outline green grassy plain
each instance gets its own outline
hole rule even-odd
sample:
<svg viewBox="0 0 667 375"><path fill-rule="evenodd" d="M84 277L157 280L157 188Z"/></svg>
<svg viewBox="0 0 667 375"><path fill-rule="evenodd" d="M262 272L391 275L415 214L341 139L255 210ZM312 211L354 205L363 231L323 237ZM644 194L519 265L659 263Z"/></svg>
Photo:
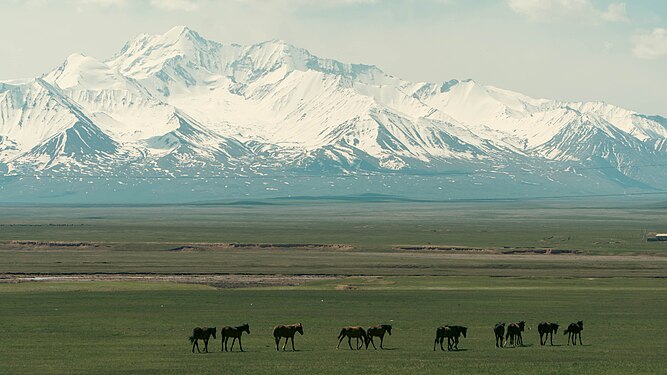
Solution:
<svg viewBox="0 0 667 375"><path fill-rule="evenodd" d="M52 207L10 206L0 207L0 273L87 273L91 272L180 273L218 273L370 275L452 275L539 276L550 270L560 270L559 276L664 276L666 258L646 260L640 257L667 254L667 243L646 242L645 233L667 229L667 218L660 203L644 203L627 206L582 203L565 205L548 202L528 204L508 203L325 203L309 202L265 205L168 206L128 207L111 206ZM441 251L400 251L395 248L406 245L470 247L502 251L508 248L570 250L592 255L636 255L622 259L604 258L571 260L566 257L542 257L501 259L454 256ZM180 252L173 249L194 243L234 243L300 244L301 243L350 245L340 249L202 249ZM14 240L87 242L98 246L67 248L18 248L7 243Z"/></svg>
<svg viewBox="0 0 667 375"><path fill-rule="evenodd" d="M667 243L646 243L645 232L666 230L667 220L662 202L642 202L630 204L533 202L529 203L387 203L275 202L271 204L253 204L125 207L117 206L0 206L0 282L0 321L0 374L183 374L196 373L385 374L442 373L595 374L664 374L667 336L662 335L667 317ZM220 340L211 341L211 354L191 355L187 338L195 325L236 325L249 322L252 334L244 338L245 353L220 353ZM341 325L394 324L394 335L387 338L385 351L334 350ZM219 289L206 284L206 274L303 275L326 275L301 285L264 288ZM192 284L161 282L15 282L17 277L105 273L120 274L193 275ZM525 320L532 329L525 334L526 347L495 349L492 327L495 322ZM434 329L441 324L465 324L471 329L457 352L432 352ZM273 324L303 322L306 335L296 337L297 353L276 353L270 332ZM562 326L552 347L540 347L535 325L542 320L558 321ZM585 320L584 347L566 346L562 330L570 321ZM210 243L236 243L262 244L337 244L346 246L315 248L210 247ZM545 249L577 251L577 255L503 255L503 251ZM18 246L15 241L49 241L82 242L86 246ZM471 251L399 250L406 245L470 247ZM188 251L174 251L183 246L194 246Z"/></svg>
<svg viewBox="0 0 667 375"><path fill-rule="evenodd" d="M205 286L162 283L33 283L0 285L2 333L0 337L0 374L66 373L79 374L103 373L180 374L212 373L255 374L285 373L298 374L396 373L513 374L559 373L612 374L663 373L667 365L664 355L667 339L661 333L667 318L666 284L656 279L532 280L475 277L453 278L392 277L377 279L355 278L323 281L285 289L216 289ZM246 322L251 325L251 334L243 339L245 353L220 353L220 340L212 340L209 354L191 354L187 338L193 325L237 325ZM341 326L353 324L369 325L382 322L394 324L394 334L386 339L387 350L353 352L341 344L341 350L335 350L337 332ZM585 321L583 336L584 346L567 346L561 331L554 339L556 346L540 346L535 326L542 319L564 324L581 319ZM514 321L524 319L532 329L525 333L525 347L496 349L491 326L498 321ZM435 327L447 323L468 325L468 338L462 339L459 352L432 351ZM305 334L296 338L297 352L276 353L271 336L272 324L300 322L304 324ZM357 290L335 290L340 284L356 286Z"/></svg>

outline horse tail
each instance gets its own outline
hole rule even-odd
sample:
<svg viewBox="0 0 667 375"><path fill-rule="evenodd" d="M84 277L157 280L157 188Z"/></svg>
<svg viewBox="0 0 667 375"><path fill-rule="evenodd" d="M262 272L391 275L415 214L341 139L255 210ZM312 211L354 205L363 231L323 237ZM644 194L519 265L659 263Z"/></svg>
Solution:
<svg viewBox="0 0 667 375"><path fill-rule="evenodd" d="M569 333L569 328L568 328L564 330L563 334L566 335Z"/></svg>
<svg viewBox="0 0 667 375"><path fill-rule="evenodd" d="M191 343L194 343L195 339L195 336L193 335L188 338Z"/></svg>

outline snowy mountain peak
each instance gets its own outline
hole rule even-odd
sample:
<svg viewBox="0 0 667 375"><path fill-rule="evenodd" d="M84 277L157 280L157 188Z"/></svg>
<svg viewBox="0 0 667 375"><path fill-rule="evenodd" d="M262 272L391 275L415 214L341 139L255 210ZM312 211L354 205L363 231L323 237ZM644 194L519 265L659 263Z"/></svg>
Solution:
<svg viewBox="0 0 667 375"><path fill-rule="evenodd" d="M104 63L92 57L86 56L82 54L71 54L60 67L49 73L43 76L45 80L63 89L79 87L91 90L108 89L124 89L126 84L126 79Z"/></svg>
<svg viewBox="0 0 667 375"><path fill-rule="evenodd" d="M183 25L159 35L142 34L127 43L119 53L106 61L72 53L61 66L35 80L0 84L0 171L60 168L68 172L161 173L190 170L242 175L303 172L344 174L398 172L431 174L456 170L473 171L503 170L520 163L536 182L547 185L559 180L548 171L573 171L572 163L589 168L595 183L628 186L667 186L667 177L627 166L667 162L667 119L649 116L601 102L580 103L541 99L463 79L437 83L412 83L385 73L374 65L350 64L317 56L279 39L245 46L210 41ZM617 171L599 176L594 169L601 166Z"/></svg>

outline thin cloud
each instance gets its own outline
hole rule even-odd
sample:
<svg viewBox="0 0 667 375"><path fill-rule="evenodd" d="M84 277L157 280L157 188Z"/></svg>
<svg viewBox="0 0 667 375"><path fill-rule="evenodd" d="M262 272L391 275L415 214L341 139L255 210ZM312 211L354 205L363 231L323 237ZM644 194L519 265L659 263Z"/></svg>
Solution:
<svg viewBox="0 0 667 375"><path fill-rule="evenodd" d="M111 7L124 7L128 4L128 0L76 0L76 3L82 5L94 5L106 8Z"/></svg>
<svg viewBox="0 0 667 375"><path fill-rule="evenodd" d="M533 21L545 21L553 19L555 17L565 17L574 15L587 18L594 22L624 22L628 21L627 11L625 3L610 3L606 9L601 9L597 7L589 0L505 0L511 10Z"/></svg>
<svg viewBox="0 0 667 375"><path fill-rule="evenodd" d="M185 11L190 12L199 10L202 2L193 0L150 0L150 5L160 10L169 11Z"/></svg>
<svg viewBox="0 0 667 375"><path fill-rule="evenodd" d="M646 32L639 34L634 38L635 46L633 50L634 56L641 59L652 60L661 58L667 56L667 29L663 28L655 28L650 32Z"/></svg>

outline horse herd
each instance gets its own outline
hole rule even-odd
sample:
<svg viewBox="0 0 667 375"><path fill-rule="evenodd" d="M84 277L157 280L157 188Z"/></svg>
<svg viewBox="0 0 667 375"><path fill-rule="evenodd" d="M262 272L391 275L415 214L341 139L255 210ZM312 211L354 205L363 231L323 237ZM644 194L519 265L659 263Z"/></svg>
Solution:
<svg viewBox="0 0 667 375"><path fill-rule="evenodd" d="M392 325L381 324L364 329L360 326L350 326L342 328L337 338L339 342L335 349L339 349L341 343L347 337L349 346L351 350L367 348L371 345L377 350L373 337L378 337L380 341L380 348L384 349L383 344L385 333L391 335ZM495 347L518 346L523 346L522 332L524 332L526 325L525 321L507 324L502 322L496 324L493 329L495 336ZM468 327L456 325L445 325L437 328L433 348L434 352L438 343L441 350L445 350L443 344L446 337L448 351L457 350L461 335L466 338ZM225 326L220 331L222 351L232 351L235 343L238 338L240 352L243 351L241 340L243 332L250 334L250 329L248 323L237 327ZM273 329L273 335L276 346L276 350L280 351L280 342L284 337L285 340L281 350L286 351L287 342L291 340L292 351L295 351L294 338L296 333L304 334L302 323L288 325L276 325ZM201 353L197 340L204 341L204 351L208 353L208 342L211 336L216 340L217 328L201 327L195 327L189 339L192 344L192 354L196 348L199 353ZM553 347L553 334L557 333L559 327L558 323L542 322L537 326L540 337L540 345L546 345L547 339ZM567 344L577 345L577 337L581 346L582 344L581 333L583 329L583 320L570 324L563 334L568 335ZM229 337L233 339L230 347L228 348ZM351 345L352 339L356 339L355 347Z"/></svg>

